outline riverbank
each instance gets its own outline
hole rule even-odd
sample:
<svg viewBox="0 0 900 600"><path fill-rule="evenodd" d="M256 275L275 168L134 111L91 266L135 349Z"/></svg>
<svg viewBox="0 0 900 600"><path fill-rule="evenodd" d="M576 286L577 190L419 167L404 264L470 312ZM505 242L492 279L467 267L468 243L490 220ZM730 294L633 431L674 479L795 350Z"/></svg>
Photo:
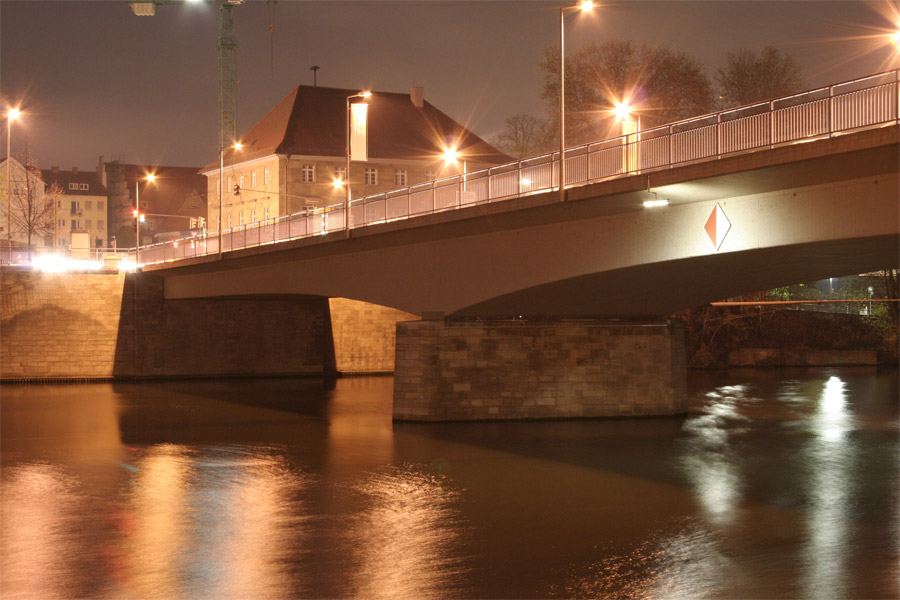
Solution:
<svg viewBox="0 0 900 600"><path fill-rule="evenodd" d="M732 366L759 366L763 367L857 365L870 364L897 365L900 358L898 351L898 326L883 317L752 307L720 307L704 306L672 315L685 323L686 331L687 364L689 368L722 368Z"/></svg>

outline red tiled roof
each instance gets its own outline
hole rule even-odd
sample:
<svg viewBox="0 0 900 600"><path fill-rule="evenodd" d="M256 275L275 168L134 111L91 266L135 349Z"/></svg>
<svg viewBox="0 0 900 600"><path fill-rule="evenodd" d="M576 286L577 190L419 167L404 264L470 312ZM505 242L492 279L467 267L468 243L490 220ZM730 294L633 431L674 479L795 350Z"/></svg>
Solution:
<svg viewBox="0 0 900 600"><path fill-rule="evenodd" d="M47 169L41 169L40 173L45 184L50 185L56 183L68 195L106 196L107 191L96 171L70 171ZM70 189L69 184L87 184L87 190L81 189Z"/></svg>
<svg viewBox="0 0 900 600"><path fill-rule="evenodd" d="M346 150L346 104L348 96L356 94L358 90L305 86L298 86L242 137L243 148L239 151L226 151L225 164L234 164L273 154L344 157ZM439 159L447 145L456 145L460 154L475 162L501 164L513 160L426 101L422 107L415 107L408 93L374 92L368 100L368 151L370 159ZM204 172L218 167L217 161L203 168Z"/></svg>

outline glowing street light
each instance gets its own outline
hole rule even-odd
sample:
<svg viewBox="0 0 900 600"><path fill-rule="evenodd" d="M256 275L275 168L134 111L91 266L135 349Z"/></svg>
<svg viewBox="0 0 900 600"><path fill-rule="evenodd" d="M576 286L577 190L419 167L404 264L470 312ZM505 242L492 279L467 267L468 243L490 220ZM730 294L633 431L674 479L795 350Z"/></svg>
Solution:
<svg viewBox="0 0 900 600"><path fill-rule="evenodd" d="M630 147L632 138L636 134L639 136L641 129L641 122L639 113L633 119L631 114L637 110L626 100L614 102L614 107L611 111L614 116L621 122L622 134L625 138L625 145L624 168L627 173L629 170L629 158L632 165L637 166L637 160L638 156L636 147Z"/></svg>
<svg viewBox="0 0 900 600"><path fill-rule="evenodd" d="M442 157L447 164L451 163L456 164L463 155L458 150L456 146L451 146L449 147L445 147ZM463 158L462 163L462 191L466 191L467 160Z"/></svg>
<svg viewBox="0 0 900 600"><path fill-rule="evenodd" d="M140 186L140 179L137 179L135 186L135 208L133 212L133 215L135 219L136 237L135 252L135 262L138 267L140 264L139 258L140 246L140 227L144 220L145 216L140 210L139 190ZM151 173L146 175L145 180L149 183L154 182L156 178L155 174Z"/></svg>
<svg viewBox="0 0 900 600"><path fill-rule="evenodd" d="M8 259L11 264L11 214L12 210L11 203L11 188L12 184L11 175L11 133L12 121L20 119L21 111L17 108L11 108L8 112L7 147L7 180L6 184L7 196L7 247Z"/></svg>
<svg viewBox="0 0 900 600"><path fill-rule="evenodd" d="M346 100L347 121L346 136L346 159L345 186L345 197L344 224L347 235L349 236L350 230L351 180L350 175L351 151L352 120L351 117L351 100L355 98L360 98L367 99L372 96L372 91L364 90L352 95L348 96Z"/></svg>
<svg viewBox="0 0 900 600"><path fill-rule="evenodd" d="M565 70L564 33L565 29L564 16L566 11L575 10L579 10L582 12L590 12L595 6L592 1L584 0L573 6L565 6L560 8L560 153L559 186L560 201L565 202Z"/></svg>
<svg viewBox="0 0 900 600"><path fill-rule="evenodd" d="M243 146L240 142L236 142L230 146L223 146L220 150L219 188L217 229L218 233L217 242L219 259L221 259L223 250L222 233L224 184L224 153L226 149L240 150Z"/></svg>

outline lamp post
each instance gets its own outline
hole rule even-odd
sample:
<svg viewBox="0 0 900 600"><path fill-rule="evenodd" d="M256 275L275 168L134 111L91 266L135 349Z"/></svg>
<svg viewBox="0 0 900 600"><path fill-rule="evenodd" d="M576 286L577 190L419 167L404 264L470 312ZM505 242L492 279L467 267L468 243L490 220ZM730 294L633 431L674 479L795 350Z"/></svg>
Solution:
<svg viewBox="0 0 900 600"><path fill-rule="evenodd" d="M139 191L140 183L140 179L137 179L135 186L135 208L134 212L136 232L135 257L136 268L140 265L139 257L140 251L140 226L144 219L144 215L140 210ZM145 177L146 181L151 182L155 181L155 175L151 173Z"/></svg>
<svg viewBox="0 0 900 600"><path fill-rule="evenodd" d="M626 173L629 172L629 162L635 169L639 168L638 161L638 153L636 147L631 147L631 141L633 134L639 139L641 128L641 119L639 114L636 115L636 120L631 120L631 114L635 109L629 104L628 99L621 102L616 102L612 112L617 119L621 121L622 135L625 136L625 154L624 169Z"/></svg>
<svg viewBox="0 0 900 600"><path fill-rule="evenodd" d="M224 184L224 153L226 149L231 148L239 151L242 147L242 143L236 142L230 146L223 146L220 150L220 157L218 207L217 229L218 233L217 242L219 259L221 259L223 250L222 232Z"/></svg>
<svg viewBox="0 0 900 600"><path fill-rule="evenodd" d="M445 163L457 163L457 162L461 155L455 146L445 148L443 156ZM461 191L465 193L466 189L467 160L463 159L462 163L461 182ZM462 194L460 194L460 198L458 204L462 204Z"/></svg>
<svg viewBox="0 0 900 600"><path fill-rule="evenodd" d="M350 206L351 200L350 177L351 151L351 146L350 142L351 136L351 100L355 98L368 98L372 96L372 91L361 91L361 92L348 96L346 102L347 119L346 136L346 163L345 180L344 184L345 188L345 215L344 223L347 236L350 234Z"/></svg>
<svg viewBox="0 0 900 600"><path fill-rule="evenodd" d="M11 131L12 121L19 119L21 115L21 111L16 108L11 108L8 112L7 147L7 181L6 185L7 191L7 251L8 261L11 263L11 189L12 185L11 176Z"/></svg>
<svg viewBox="0 0 900 600"><path fill-rule="evenodd" d="M564 16L566 11L571 10L579 10L583 12L587 12L593 9L594 3L590 0L584 0L573 6L564 6L560 8L560 156L559 179L559 188L560 202L565 202L565 62L564 39L565 25Z"/></svg>

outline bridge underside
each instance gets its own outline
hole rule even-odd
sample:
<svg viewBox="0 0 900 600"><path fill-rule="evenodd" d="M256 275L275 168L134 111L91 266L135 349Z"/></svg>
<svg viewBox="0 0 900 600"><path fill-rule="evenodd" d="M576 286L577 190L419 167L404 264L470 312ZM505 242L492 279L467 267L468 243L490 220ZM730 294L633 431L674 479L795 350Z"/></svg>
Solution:
<svg viewBox="0 0 900 600"><path fill-rule="evenodd" d="M655 317L716 300L788 284L894 267L900 263L900 243L898 127L890 127L569 189L567 204L559 205L556 194L542 194L352 230L352 238L301 240L228 253L220 260L211 257L146 269L164 278L167 299L292 294L348 298L398 309L433 320L398 325L395 370L395 418L426 420L580 417L668 414L684 412L685 363L683 333L676 325L650 321ZM669 206L644 210L642 202L665 197ZM520 317L533 320L509 326L490 318ZM628 318L628 324L611 324L605 317ZM591 318L573 326L569 318Z"/></svg>
<svg viewBox="0 0 900 600"><path fill-rule="evenodd" d="M567 206L558 204L555 193L533 196L353 230L351 239L307 239L227 253L223 260L201 259L146 269L165 278L166 298L214 297L262 294L298 294L348 298L396 308L417 315L432 313L461 316L576 316L641 317L661 315L711 301L787 284L898 266L900 232L897 126L571 189ZM706 228L714 209L727 219L728 230L717 249ZM668 198L667 207L645 210L643 200Z"/></svg>

